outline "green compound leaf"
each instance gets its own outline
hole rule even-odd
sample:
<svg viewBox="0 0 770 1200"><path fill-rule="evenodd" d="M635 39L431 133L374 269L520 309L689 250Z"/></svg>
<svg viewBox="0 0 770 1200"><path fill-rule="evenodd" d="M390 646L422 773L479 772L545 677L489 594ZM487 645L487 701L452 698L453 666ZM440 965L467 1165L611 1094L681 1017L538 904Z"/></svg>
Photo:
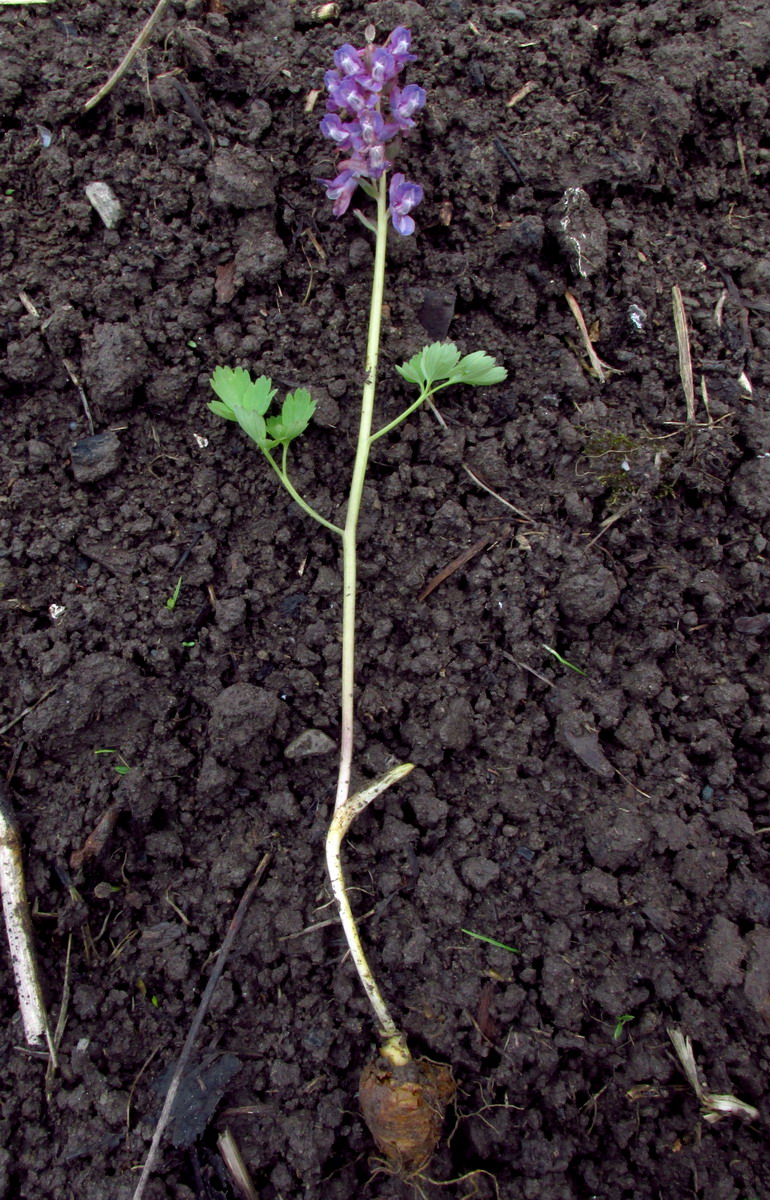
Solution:
<svg viewBox="0 0 770 1200"><path fill-rule="evenodd" d="M460 353L454 344L437 342L425 347L407 362L396 368L403 378L428 390L433 384L450 380L460 359Z"/></svg>
<svg viewBox="0 0 770 1200"><path fill-rule="evenodd" d="M287 394L283 404L280 416L269 418L266 423L268 433L278 443L287 445L305 431L315 411L315 402L305 388L298 388L292 393Z"/></svg>
<svg viewBox="0 0 770 1200"><path fill-rule="evenodd" d="M507 377L507 370L497 365L494 358L482 351L477 351L465 356L458 362L454 377L456 381L472 386L487 386L504 381Z"/></svg>
<svg viewBox="0 0 770 1200"><path fill-rule="evenodd" d="M437 343L428 346L396 369L407 382L416 384L428 393L437 384L447 383L451 384L460 383L472 386L487 386L501 382L507 378L507 371L496 364L495 359L481 350L462 357L454 343Z"/></svg>
<svg viewBox="0 0 770 1200"><path fill-rule="evenodd" d="M209 405L211 410L227 419L237 419L234 415L236 407L264 416L277 389L273 388L271 379L262 375L254 381L243 367L234 368L218 366L213 372L210 382L212 388L223 404L213 401ZM228 410L232 415L228 416L224 409Z"/></svg>

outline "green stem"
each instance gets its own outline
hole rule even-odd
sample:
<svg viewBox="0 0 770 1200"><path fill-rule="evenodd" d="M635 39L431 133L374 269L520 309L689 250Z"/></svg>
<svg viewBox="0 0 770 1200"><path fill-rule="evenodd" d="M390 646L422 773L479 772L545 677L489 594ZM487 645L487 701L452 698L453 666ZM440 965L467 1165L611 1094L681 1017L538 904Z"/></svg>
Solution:
<svg viewBox="0 0 770 1200"><path fill-rule="evenodd" d="M380 429L369 438L370 447L374 442L394 429L416 410L432 393L430 392L422 392L416 401L385 426Z"/></svg>
<svg viewBox="0 0 770 1200"><path fill-rule="evenodd" d="M285 443L282 448L282 467L278 466L269 451L263 450L265 456L284 487L291 497L307 514L324 527L334 533L343 536L343 530L322 516L310 505L299 494L289 478L287 470L287 455L288 447Z"/></svg>
<svg viewBox="0 0 770 1200"><path fill-rule="evenodd" d="M357 529L369 455L381 331L388 226L387 221L387 177L384 173L379 182L377 197L376 241L365 368L365 381L362 396L358 437L345 526L342 536L343 552L343 589L340 758L335 810L348 800L352 764L354 719L356 588L357 546Z"/></svg>
<svg viewBox="0 0 770 1200"><path fill-rule="evenodd" d="M370 446L381 437L390 432L400 424L427 400L432 398L436 393L461 381L456 378L452 378L442 383L431 384L428 389L422 392L416 401L385 426L380 429L370 437Z"/></svg>

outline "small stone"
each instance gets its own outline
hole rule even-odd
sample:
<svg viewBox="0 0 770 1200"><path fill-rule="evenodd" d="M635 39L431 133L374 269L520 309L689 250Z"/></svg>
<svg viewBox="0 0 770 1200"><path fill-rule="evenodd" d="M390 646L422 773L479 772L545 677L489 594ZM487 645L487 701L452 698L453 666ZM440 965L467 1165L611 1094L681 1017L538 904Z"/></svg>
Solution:
<svg viewBox="0 0 770 1200"><path fill-rule="evenodd" d="M147 346L139 332L126 322L108 322L96 325L90 338L86 339L83 361L83 375L91 401L110 413L122 411L133 406L136 390L146 383L148 355Z"/></svg>
<svg viewBox="0 0 770 1200"><path fill-rule="evenodd" d="M108 230L114 230L123 218L124 214L122 205L109 185L99 181L88 184L85 189L86 196Z"/></svg>
<svg viewBox="0 0 770 1200"><path fill-rule="evenodd" d="M465 883L477 890L483 890L500 877L500 868L494 861L482 856L471 856L461 864L460 873Z"/></svg>
<svg viewBox="0 0 770 1200"><path fill-rule="evenodd" d="M532 214L519 216L513 220L510 226L500 237L500 248L503 253L513 253L517 255L524 255L535 256L541 251L545 236L545 224L539 215Z"/></svg>
<svg viewBox="0 0 770 1200"><path fill-rule="evenodd" d="M246 600L240 596L228 599L217 601L215 614L216 624L223 633L230 633L243 623L246 618Z"/></svg>
<svg viewBox="0 0 770 1200"><path fill-rule="evenodd" d="M308 728L298 735L286 748L284 752L286 758L295 759L328 754L336 748L335 742L324 731Z"/></svg>
<svg viewBox="0 0 770 1200"><path fill-rule="evenodd" d="M618 907L620 900L618 881L614 876L596 868L592 868L582 874L580 884L583 895L590 900L609 908Z"/></svg>
<svg viewBox="0 0 770 1200"><path fill-rule="evenodd" d="M607 568L598 564L587 569L564 575L559 584L557 593L560 608L565 617L586 624L596 623L608 615L619 598L620 590L613 575Z"/></svg>
<svg viewBox="0 0 770 1200"><path fill-rule="evenodd" d="M714 987L721 989L731 985L741 985L744 977L740 967L746 953L746 948L737 925L720 915L715 915L703 947L703 960L707 976Z"/></svg>
<svg viewBox="0 0 770 1200"><path fill-rule="evenodd" d="M521 8L511 7L504 10L500 13L500 19L504 24L513 25L518 25L527 19L526 14Z"/></svg>
<svg viewBox="0 0 770 1200"><path fill-rule="evenodd" d="M211 200L214 205L220 207L230 206L247 211L263 208L272 208L275 202L274 174L269 162L250 149L241 146L238 150L218 151L208 168Z"/></svg>
<svg viewBox="0 0 770 1200"><path fill-rule="evenodd" d="M110 431L80 440L72 447L71 460L74 477L78 483L92 483L109 475L119 468L121 457L121 445L117 434Z"/></svg>
<svg viewBox="0 0 770 1200"><path fill-rule="evenodd" d="M578 711L572 711L560 715L557 721L556 731L558 740L575 754L584 765L605 779L611 779L614 775L614 769L604 754L595 730L587 727L585 716Z"/></svg>
<svg viewBox="0 0 770 1200"><path fill-rule="evenodd" d="M760 519L770 515L770 448L768 448L768 454L745 463L736 470L730 489L733 502L750 517Z"/></svg>
<svg viewBox="0 0 770 1200"><path fill-rule="evenodd" d="M434 709L435 729L439 744L445 749L463 751L470 745L473 738L473 711L470 703L465 697L455 697L447 706L442 714L443 705L439 705Z"/></svg>
<svg viewBox="0 0 770 1200"><path fill-rule="evenodd" d="M636 858L643 851L650 839L650 831L639 815L609 806L589 815L584 823L587 849L597 867L612 872Z"/></svg>

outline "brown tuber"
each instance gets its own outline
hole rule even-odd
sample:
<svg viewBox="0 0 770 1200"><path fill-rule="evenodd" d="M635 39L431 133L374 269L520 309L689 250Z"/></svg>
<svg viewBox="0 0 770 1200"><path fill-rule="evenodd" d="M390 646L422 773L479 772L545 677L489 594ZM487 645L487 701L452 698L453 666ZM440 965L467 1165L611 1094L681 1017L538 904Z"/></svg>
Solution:
<svg viewBox="0 0 770 1200"><path fill-rule="evenodd" d="M364 1068L360 1081L359 1096L362 1114L377 1145L395 1174L408 1177L420 1173L430 1160L439 1142L446 1109L455 1097L456 1086L449 1066L424 1059L408 1061L400 1065L392 1065L380 1056Z"/></svg>

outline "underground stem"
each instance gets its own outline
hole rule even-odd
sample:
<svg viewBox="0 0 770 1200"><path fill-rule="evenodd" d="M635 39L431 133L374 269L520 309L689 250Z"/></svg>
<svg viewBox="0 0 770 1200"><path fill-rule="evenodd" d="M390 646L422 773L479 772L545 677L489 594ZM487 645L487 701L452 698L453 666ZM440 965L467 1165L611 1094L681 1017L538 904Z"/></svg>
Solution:
<svg viewBox="0 0 770 1200"><path fill-rule="evenodd" d="M408 763L397 766L350 798L336 809L327 834L326 847L327 867L334 896L337 902L340 920L347 940L351 956L366 994L374 1011L382 1041L381 1052L393 1065L404 1065L411 1058L404 1038L390 1014L366 958L349 901L341 860L342 842L352 822L377 796L411 772L414 764Z"/></svg>

